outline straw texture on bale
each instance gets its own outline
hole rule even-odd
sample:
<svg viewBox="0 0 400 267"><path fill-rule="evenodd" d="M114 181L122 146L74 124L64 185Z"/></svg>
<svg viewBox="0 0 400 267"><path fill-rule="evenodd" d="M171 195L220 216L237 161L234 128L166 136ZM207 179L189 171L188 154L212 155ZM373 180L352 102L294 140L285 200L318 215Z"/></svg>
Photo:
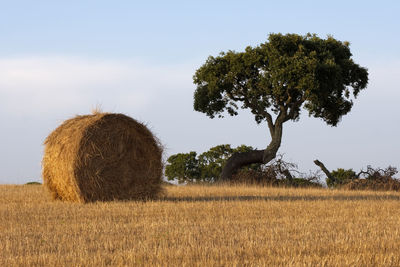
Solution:
<svg viewBox="0 0 400 267"><path fill-rule="evenodd" d="M146 126L129 117L122 114L102 113L96 113L92 115L77 116L64 122L46 138L44 155L42 165L42 174L45 185L52 194L53 199L57 199L74 202L83 202L139 199L155 197L161 189L162 178L162 149L157 140Z"/></svg>

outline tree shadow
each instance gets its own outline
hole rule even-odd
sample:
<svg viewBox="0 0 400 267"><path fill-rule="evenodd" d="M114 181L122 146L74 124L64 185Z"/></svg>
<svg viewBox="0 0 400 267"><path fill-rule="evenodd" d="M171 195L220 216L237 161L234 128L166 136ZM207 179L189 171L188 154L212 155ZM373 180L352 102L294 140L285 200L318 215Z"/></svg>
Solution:
<svg viewBox="0 0 400 267"><path fill-rule="evenodd" d="M279 196L215 196L193 197L170 197L166 196L159 199L160 201L171 202L200 202L223 201L332 201L330 200L339 201L354 201L387 200L400 200L400 196L392 195L374 196L376 195L345 195L323 196L289 196L281 195Z"/></svg>

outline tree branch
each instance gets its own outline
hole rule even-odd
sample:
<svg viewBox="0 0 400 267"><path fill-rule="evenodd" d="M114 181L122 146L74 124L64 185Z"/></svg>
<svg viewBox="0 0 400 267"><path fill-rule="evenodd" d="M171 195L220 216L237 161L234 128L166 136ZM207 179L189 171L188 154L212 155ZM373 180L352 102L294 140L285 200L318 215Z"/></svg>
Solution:
<svg viewBox="0 0 400 267"><path fill-rule="evenodd" d="M315 161L314 159L314 163L321 168L321 170L325 173L327 177L333 181L335 181L336 180L328 170L323 163L316 159Z"/></svg>
<svg viewBox="0 0 400 267"><path fill-rule="evenodd" d="M235 101L243 101L247 98L243 97L239 97L235 96L230 92L226 92L226 95L230 98Z"/></svg>
<svg viewBox="0 0 400 267"><path fill-rule="evenodd" d="M303 95L301 98L296 101L292 102L289 109L289 112L285 120L286 121L287 121L294 118L296 114L296 113L300 108L304 101L305 101Z"/></svg>
<svg viewBox="0 0 400 267"><path fill-rule="evenodd" d="M244 97L243 101L246 106L252 109L257 111L260 115L264 116L267 122L271 136L271 137L273 136L275 131L275 127L273 121L273 119L270 113L266 110L260 110L258 106L251 103L248 99Z"/></svg>
<svg viewBox="0 0 400 267"><path fill-rule="evenodd" d="M271 114L270 114L266 111L265 110L263 115L264 115L267 121L271 136L274 134L275 130L275 128Z"/></svg>
<svg viewBox="0 0 400 267"><path fill-rule="evenodd" d="M280 111L275 121L275 127L278 124L282 125L284 123L287 116L287 107L283 105L280 106Z"/></svg>
<svg viewBox="0 0 400 267"><path fill-rule="evenodd" d="M284 165L286 165L282 163L282 157L280 157L276 162L277 167L279 171L279 172L285 176L287 180L292 181L293 179L293 177L290 172L287 168L288 167L284 166L282 169L282 165Z"/></svg>
<svg viewBox="0 0 400 267"><path fill-rule="evenodd" d="M356 178L358 178L362 175L366 175L365 174L369 175L370 173L366 171L361 170L360 172L356 174Z"/></svg>

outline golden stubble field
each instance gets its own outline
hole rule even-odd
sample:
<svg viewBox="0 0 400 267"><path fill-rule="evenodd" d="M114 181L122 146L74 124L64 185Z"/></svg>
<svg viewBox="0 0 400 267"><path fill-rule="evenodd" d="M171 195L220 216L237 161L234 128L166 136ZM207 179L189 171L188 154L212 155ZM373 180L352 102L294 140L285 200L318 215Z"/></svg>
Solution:
<svg viewBox="0 0 400 267"><path fill-rule="evenodd" d="M243 186L188 186L184 187L166 186L163 197L156 201L144 202L118 202L83 204L52 202L42 186L21 186L1 185L0 190L0 266L234 266L400 266L400 193L339 191L320 189L292 189Z"/></svg>

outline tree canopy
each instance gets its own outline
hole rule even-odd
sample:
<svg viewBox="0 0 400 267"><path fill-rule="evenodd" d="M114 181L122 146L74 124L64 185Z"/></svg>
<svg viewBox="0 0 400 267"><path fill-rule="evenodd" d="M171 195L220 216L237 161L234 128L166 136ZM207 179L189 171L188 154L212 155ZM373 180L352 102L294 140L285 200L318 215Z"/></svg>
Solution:
<svg viewBox="0 0 400 267"><path fill-rule="evenodd" d="M210 56L204 65L197 70L194 76L194 82L197 86L194 97L194 109L205 113L212 118L216 115L222 116L222 112L226 111L231 115L237 115L238 108L249 108L255 116L255 120L259 123L265 120L272 123L271 112L277 114L283 110L287 113L285 120L295 120L299 118L300 109L303 104L305 109L314 117L322 118L327 124L336 126L341 117L349 112L353 104L351 94L356 97L360 91L366 87L368 80L368 73L366 68L361 67L352 60L348 42L341 42L330 36L326 39L322 39L313 34L303 36L295 34L270 34L267 42L255 47L248 46L244 52L229 51L220 53L217 57Z"/></svg>

